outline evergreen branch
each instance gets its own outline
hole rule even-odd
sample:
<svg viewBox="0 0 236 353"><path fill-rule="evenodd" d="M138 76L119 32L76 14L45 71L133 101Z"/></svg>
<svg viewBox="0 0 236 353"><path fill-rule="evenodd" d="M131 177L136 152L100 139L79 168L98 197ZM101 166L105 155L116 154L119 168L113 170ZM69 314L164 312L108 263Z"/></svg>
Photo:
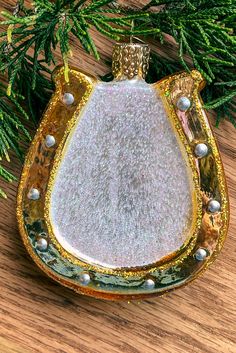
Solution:
<svg viewBox="0 0 236 353"><path fill-rule="evenodd" d="M4 158L10 163L9 149L13 150L20 160L23 160L23 155L22 151L20 147L20 142L26 140L30 139L28 132L21 121L20 117L23 116L28 119L28 116L17 99L21 97L13 93L11 97L7 97L6 92L6 88L4 84L0 84L0 161ZM15 180L15 177L10 173L2 166L0 164L0 178L8 182ZM6 197L6 195L2 189L0 189L0 197Z"/></svg>
<svg viewBox="0 0 236 353"><path fill-rule="evenodd" d="M214 100L204 105L206 106L203 106L207 109L215 109L228 102L232 100L232 98L235 98L236 96L236 90L232 90L234 91L228 93L224 96Z"/></svg>
<svg viewBox="0 0 236 353"><path fill-rule="evenodd" d="M119 10L113 9L108 11L103 7L112 3L112 0L102 0L90 2L80 1L65 1L35 0L35 11L33 9L22 16L15 16L6 12L2 12L3 17L7 19L1 23L10 27L4 34L12 46L8 53L8 61L0 65L0 71L8 70L9 79L9 87L8 92L11 93L11 89L14 85L17 74L21 69L23 61L28 53L29 49L34 48L34 64L33 87L35 89L35 74L37 70L37 63L41 54L45 59L45 63L49 66L56 62L54 50L59 46L64 63L65 69L65 77L68 81L68 61L71 50L70 43L70 34L75 35L87 52L94 54L95 58L99 60L99 55L96 49L90 34L88 30L93 26L104 35L115 40L120 40L121 37L133 34L138 35L148 35L156 33L160 31L156 29L131 30L131 25L132 21L138 19L143 19L148 16L148 13L125 14L121 19Z"/></svg>
<svg viewBox="0 0 236 353"><path fill-rule="evenodd" d="M185 70L189 70L189 65L186 59L189 56L192 60L193 65L204 77L208 84L205 91L209 93L204 95L207 99L205 106L208 109L214 109L218 112L222 105L221 114L235 124L234 114L231 103L235 100L236 85L235 78L236 72L235 68L236 62L236 27L235 23L236 15L236 2L233 0L204 0L200 1L196 0L189 1L183 0L152 0L142 10L155 9L155 11L150 12L148 20L150 28L157 28L163 33L167 34L173 37L179 47L179 63Z"/></svg>

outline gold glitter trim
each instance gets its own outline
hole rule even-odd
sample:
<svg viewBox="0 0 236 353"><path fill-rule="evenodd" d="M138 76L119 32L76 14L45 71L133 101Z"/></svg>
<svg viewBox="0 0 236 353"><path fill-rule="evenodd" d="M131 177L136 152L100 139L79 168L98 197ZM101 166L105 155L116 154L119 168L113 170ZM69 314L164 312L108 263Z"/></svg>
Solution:
<svg viewBox="0 0 236 353"><path fill-rule="evenodd" d="M218 147L208 120L206 113L203 108L203 103L201 98L199 95L199 90L203 89L205 85L205 82L201 74L196 70L192 70L191 75L185 72L173 75L157 83L158 87L162 89L167 103L167 109L175 121L177 116L176 111L176 105L177 97L184 96L186 92L177 89L177 96L174 102L170 98L170 87L175 82L186 81L187 77L191 77L194 83L194 88L191 96L189 97L195 105L195 110L193 119L192 132L188 137L190 146L194 147L197 142L206 142L211 149L211 153L216 166L216 171L212 168L212 164L204 165L204 175L211 175L212 181L216 188L216 190L218 185L218 195L211 194L207 195L202 187L202 196L204 213L202 222L202 226L205 232L202 243L198 241L198 246L206 247L209 251L210 255L207 260L195 275L188 279L189 282L196 278L212 264L221 250L226 238L229 225L229 204L228 193L223 166ZM208 215L207 210L207 202L216 196L220 197L221 212L219 213ZM216 245L212 252L211 250L210 243L215 239ZM199 178L202 182L203 175L199 170ZM186 115L190 121L191 116L191 110ZM195 139L195 135L201 139L199 140ZM196 120L198 120L199 125L197 125ZM206 223L204 226L204 219Z"/></svg>

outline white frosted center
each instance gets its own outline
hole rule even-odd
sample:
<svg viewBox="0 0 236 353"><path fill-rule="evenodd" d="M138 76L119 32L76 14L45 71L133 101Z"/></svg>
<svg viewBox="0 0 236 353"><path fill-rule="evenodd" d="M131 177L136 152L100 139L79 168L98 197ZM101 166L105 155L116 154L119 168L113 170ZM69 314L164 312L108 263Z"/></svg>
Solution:
<svg viewBox="0 0 236 353"><path fill-rule="evenodd" d="M161 101L153 87L144 82L120 81L122 82L102 83L97 85L65 147L65 152L56 176L50 200L50 218L57 240L68 252L85 261L112 268L141 266L151 264L180 248L189 236L193 209L192 200L193 187L189 177L188 168Z"/></svg>

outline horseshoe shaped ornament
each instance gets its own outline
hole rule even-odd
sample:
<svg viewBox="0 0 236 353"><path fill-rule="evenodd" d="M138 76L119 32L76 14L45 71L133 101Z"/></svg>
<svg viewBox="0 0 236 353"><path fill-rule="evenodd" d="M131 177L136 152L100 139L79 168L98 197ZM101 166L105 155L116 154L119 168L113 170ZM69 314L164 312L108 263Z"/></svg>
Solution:
<svg viewBox="0 0 236 353"><path fill-rule="evenodd" d="M124 299L137 299L160 295L190 282L206 269L214 260L222 248L227 232L229 213L227 190L222 164L217 146L206 116L199 94L204 85L201 74L195 70L172 75L152 85L147 84L144 79L148 66L150 50L147 45L131 44L116 44L113 53L113 82L105 83L81 71L71 69L69 73L70 81L65 83L63 67L55 75L56 89L29 150L23 170L18 193L17 215L23 242L36 264L53 279L81 294L113 300Z"/></svg>

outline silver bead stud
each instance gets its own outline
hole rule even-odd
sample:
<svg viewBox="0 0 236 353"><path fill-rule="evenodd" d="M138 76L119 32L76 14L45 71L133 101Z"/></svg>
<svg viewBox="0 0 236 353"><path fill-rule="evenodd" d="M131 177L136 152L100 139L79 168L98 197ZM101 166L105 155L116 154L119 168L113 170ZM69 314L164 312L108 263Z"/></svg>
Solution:
<svg viewBox="0 0 236 353"><path fill-rule="evenodd" d="M155 287L155 283L153 279L146 279L144 282L143 286L147 289L154 289Z"/></svg>
<svg viewBox="0 0 236 353"><path fill-rule="evenodd" d="M195 146L195 150L194 151L196 156L200 158L202 158L206 156L208 152L208 147L207 145L203 143L200 143Z"/></svg>
<svg viewBox="0 0 236 353"><path fill-rule="evenodd" d="M199 261L204 261L206 259L207 255L207 251L205 249L201 248L200 248L196 251L195 256L196 260Z"/></svg>
<svg viewBox="0 0 236 353"><path fill-rule="evenodd" d="M54 146L56 142L55 138L53 138L55 137L51 135L47 135L45 139L45 143L46 147L50 148Z"/></svg>
<svg viewBox="0 0 236 353"><path fill-rule="evenodd" d="M48 246L48 241L44 238L39 238L36 242L36 246L37 250L41 251L43 252L47 250Z"/></svg>
<svg viewBox="0 0 236 353"><path fill-rule="evenodd" d="M210 213L215 213L220 211L221 207L220 203L216 200L210 200L208 204L207 208Z"/></svg>
<svg viewBox="0 0 236 353"><path fill-rule="evenodd" d="M177 104L177 108L181 111L185 112L186 111L190 108L191 104L191 101L186 97L182 97L178 99Z"/></svg>
<svg viewBox="0 0 236 353"><path fill-rule="evenodd" d="M69 105L68 106L73 104L75 100L73 94L66 92L68 93L64 93L63 98L63 102L65 105Z"/></svg>
<svg viewBox="0 0 236 353"><path fill-rule="evenodd" d="M79 276L79 280L80 284L85 286L89 284L91 280L91 278L89 274L87 273L83 273Z"/></svg>
<svg viewBox="0 0 236 353"><path fill-rule="evenodd" d="M31 200L34 200L35 201L39 199L40 197L40 193L38 189L34 188L32 188L28 193L27 197Z"/></svg>

